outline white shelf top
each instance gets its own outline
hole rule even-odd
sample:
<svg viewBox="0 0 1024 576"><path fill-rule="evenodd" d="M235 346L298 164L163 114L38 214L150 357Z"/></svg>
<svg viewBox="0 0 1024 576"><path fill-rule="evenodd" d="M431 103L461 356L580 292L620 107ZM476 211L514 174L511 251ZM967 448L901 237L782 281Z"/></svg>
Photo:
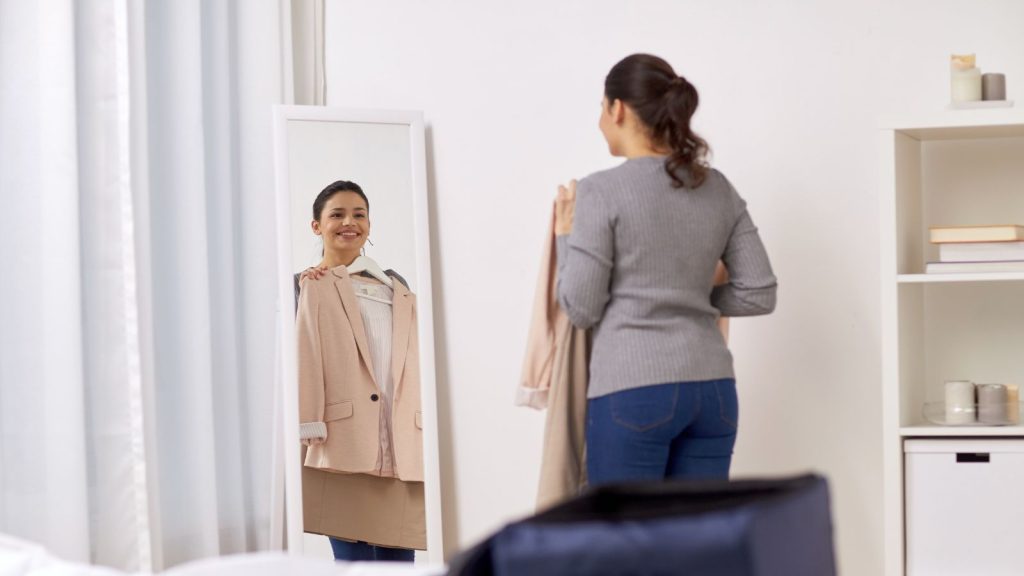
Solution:
<svg viewBox="0 0 1024 576"><path fill-rule="evenodd" d="M919 425L915 426L900 427L900 435L905 438L910 437L1024 437L1024 426L1019 425L1013 426L950 426Z"/></svg>
<svg viewBox="0 0 1024 576"><path fill-rule="evenodd" d="M1019 105L1009 108L947 110L924 115L901 118L886 118L880 124L881 129L894 130L921 141L936 140L991 138L996 137L1024 137L1024 108Z"/></svg>
<svg viewBox="0 0 1024 576"><path fill-rule="evenodd" d="M917 274L901 274L897 275L897 282L901 284L926 283L982 282L1017 281L1024 281L1024 272L1014 272L990 273L947 273Z"/></svg>

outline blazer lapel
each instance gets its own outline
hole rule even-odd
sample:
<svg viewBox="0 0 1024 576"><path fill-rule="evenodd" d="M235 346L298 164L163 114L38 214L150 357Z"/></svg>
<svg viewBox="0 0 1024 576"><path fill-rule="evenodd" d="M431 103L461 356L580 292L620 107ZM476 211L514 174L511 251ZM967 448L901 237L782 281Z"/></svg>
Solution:
<svg viewBox="0 0 1024 576"><path fill-rule="evenodd" d="M400 281L395 281L392 311L393 317L392 358L392 377L396 393L401 380L406 361L412 321L412 304L409 290Z"/></svg>
<svg viewBox="0 0 1024 576"><path fill-rule="evenodd" d="M359 305L347 270L343 265L333 269L333 273L339 278L334 282L353 332L360 355L375 384L378 384L374 373L365 330Z"/></svg>

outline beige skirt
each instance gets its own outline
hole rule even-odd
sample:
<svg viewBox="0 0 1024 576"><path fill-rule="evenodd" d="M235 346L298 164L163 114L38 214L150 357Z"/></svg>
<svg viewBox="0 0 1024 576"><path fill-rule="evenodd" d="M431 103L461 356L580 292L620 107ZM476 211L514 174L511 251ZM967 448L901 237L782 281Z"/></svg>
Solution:
<svg viewBox="0 0 1024 576"><path fill-rule="evenodd" d="M422 482L405 482L395 478L386 478L363 474L350 474L334 473L303 466L302 479L304 527L305 532L324 535L351 541L360 541L379 546L420 550L426 550L424 486Z"/></svg>

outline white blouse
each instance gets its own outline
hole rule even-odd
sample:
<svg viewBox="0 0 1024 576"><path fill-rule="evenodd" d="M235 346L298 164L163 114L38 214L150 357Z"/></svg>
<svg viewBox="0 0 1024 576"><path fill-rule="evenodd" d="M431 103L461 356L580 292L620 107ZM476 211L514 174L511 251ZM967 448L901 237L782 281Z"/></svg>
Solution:
<svg viewBox="0 0 1024 576"><path fill-rule="evenodd" d="M378 460L378 472L380 476L394 477L393 441L392 432L392 406L394 385L392 379L392 346L393 320L392 305L394 294L393 289L383 284L378 284L352 278L353 288L358 298L362 320L367 338L373 373L379 388L381 405L380 432L380 441L381 445Z"/></svg>

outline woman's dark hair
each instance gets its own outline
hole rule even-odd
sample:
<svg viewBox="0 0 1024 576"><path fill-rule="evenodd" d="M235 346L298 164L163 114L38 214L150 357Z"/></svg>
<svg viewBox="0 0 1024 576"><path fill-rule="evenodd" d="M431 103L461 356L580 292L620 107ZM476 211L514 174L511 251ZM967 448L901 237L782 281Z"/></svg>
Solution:
<svg viewBox="0 0 1024 576"><path fill-rule="evenodd" d="M339 180L332 183L323 189L316 198L313 204L313 219L319 221L321 218L322 212L328 200L336 194L343 192L352 192L358 194L365 202L369 212L369 202L367 197L359 185L350 181Z"/></svg>
<svg viewBox="0 0 1024 576"><path fill-rule="evenodd" d="M698 187L703 183L708 170L706 159L709 144L691 130L691 119L698 106L699 98L695 87L682 76L678 76L670 65L663 59L649 54L633 54L620 61L612 67L605 80L605 96L609 105L617 99L629 106L646 126L653 141L671 149L671 153L665 163L665 168L675 187ZM678 172L680 168L686 168L690 176L690 182L684 181Z"/></svg>

